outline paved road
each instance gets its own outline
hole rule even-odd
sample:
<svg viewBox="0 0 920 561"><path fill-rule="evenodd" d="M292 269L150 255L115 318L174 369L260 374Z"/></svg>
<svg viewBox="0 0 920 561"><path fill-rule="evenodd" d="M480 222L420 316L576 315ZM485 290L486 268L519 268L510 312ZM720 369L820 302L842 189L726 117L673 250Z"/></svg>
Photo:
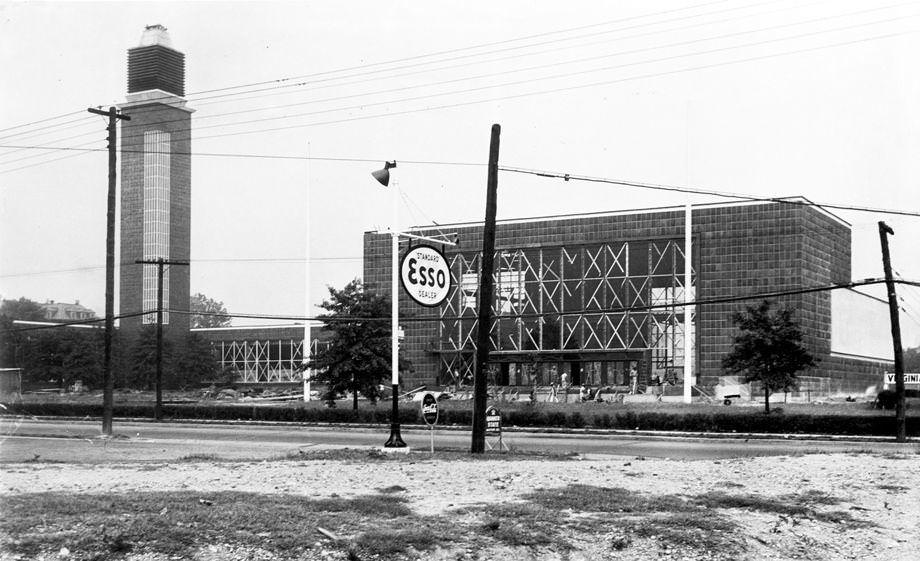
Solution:
<svg viewBox="0 0 920 561"><path fill-rule="evenodd" d="M147 461L166 461L193 455L215 456L224 459L266 459L315 449L380 447L389 434L389 427L373 428L326 427L286 425L215 424L132 422L115 421L116 438L100 439L101 422L94 421L29 420L2 418L0 422L0 461L9 462L33 460L76 462ZM558 434L534 432L506 432L504 442L516 450L532 452L543 451L685 459L716 459L818 452L840 452L860 450L893 451L920 451L918 442L901 445L890 442L815 441L785 439L701 438L612 434ZM434 448L465 450L471 444L468 430L436 430ZM407 444L415 450L428 450L430 433L424 429L403 429L402 435Z"/></svg>

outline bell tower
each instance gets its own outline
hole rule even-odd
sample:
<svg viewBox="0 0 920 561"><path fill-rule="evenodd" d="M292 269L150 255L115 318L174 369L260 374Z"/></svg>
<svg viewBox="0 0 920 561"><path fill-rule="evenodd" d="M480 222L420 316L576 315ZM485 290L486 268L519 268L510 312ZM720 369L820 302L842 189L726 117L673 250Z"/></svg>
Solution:
<svg viewBox="0 0 920 561"><path fill-rule="evenodd" d="M156 265L134 263L138 260L188 260L190 255L190 139L192 110L185 99L185 55L174 48L166 28L158 24L145 27L139 46L128 50L128 91L125 103L120 105L121 112L132 119L121 124L121 189L120 314L150 312L140 316L120 319L121 328L131 331L156 322L158 272ZM170 313L166 310L189 311L189 266L166 265L163 276L163 322L167 333L178 334L188 332L189 318L186 313Z"/></svg>

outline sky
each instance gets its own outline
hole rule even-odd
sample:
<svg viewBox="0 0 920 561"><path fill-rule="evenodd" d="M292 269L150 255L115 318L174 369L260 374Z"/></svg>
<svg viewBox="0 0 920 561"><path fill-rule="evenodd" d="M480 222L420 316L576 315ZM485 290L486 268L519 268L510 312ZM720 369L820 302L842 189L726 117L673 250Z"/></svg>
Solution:
<svg viewBox="0 0 920 561"><path fill-rule="evenodd" d="M362 232L388 229L393 221L392 194L369 175L387 159L399 162L392 174L400 189L399 226L483 220L490 125L502 125L500 165L759 196L804 196L816 202L920 212L920 75L916 72L920 41L920 2L799 1L779 0L620 2L559 3L517 0L505 2L62 2L0 2L0 282L0 297L81 302L102 315L104 308L106 165L104 120L84 110L124 102L126 91L126 50L138 45L144 25L166 25L175 48L186 54L186 91L193 114L191 289L223 302L233 314L315 315L328 290L361 276ZM716 197L551 179L503 172L499 176L498 219L723 201ZM884 220L896 233L890 238L893 267L905 279L920 280L920 217L835 209L853 227L852 278L882 277L877 221ZM920 289L900 284L906 345L920 345Z"/></svg>

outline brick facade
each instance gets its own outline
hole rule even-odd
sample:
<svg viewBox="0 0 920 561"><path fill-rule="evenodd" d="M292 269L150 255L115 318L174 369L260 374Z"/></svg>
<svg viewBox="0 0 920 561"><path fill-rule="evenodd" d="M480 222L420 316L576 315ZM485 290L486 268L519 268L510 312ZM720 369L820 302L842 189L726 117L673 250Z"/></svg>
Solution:
<svg viewBox="0 0 920 561"><path fill-rule="evenodd" d="M749 203L695 206L693 210L693 256L697 299L703 300L740 295L791 290L850 281L850 228L846 223L810 205L789 203ZM662 240L684 245L684 210L679 208L502 222L497 225L496 251L532 248L571 248L607 242L631 242L636 247ZM794 317L804 332L806 346L821 361L818 369L807 374L836 379L845 390L878 382L878 364L830 355L831 306L828 291L772 298L779 304L794 310ZM721 360L731 347L736 331L732 315L757 301L749 301L700 305L694 322L696 351L693 369L701 386L713 386L722 375ZM406 386L444 383L443 368L436 353L439 310L420 307L400 293L400 322L407 333L402 345L413 364L415 372L403 374ZM390 237L386 233L367 232L364 236L364 281L368 290L390 296ZM482 226L477 224L440 226L438 230L417 229L416 233L431 235L441 231L460 234L460 248L444 247L448 260L456 253L475 253L482 244ZM634 358L635 352L591 351L571 356L586 360ZM541 353L528 354L539 362Z"/></svg>
<svg viewBox="0 0 920 561"><path fill-rule="evenodd" d="M170 197L169 260L188 260L190 256L191 215L190 208L191 159L190 155L191 113L187 108L155 102L151 103L142 102L123 105L122 112L131 117L131 121L121 121L121 193L120 314L128 314L142 311L142 290L143 266L134 262L143 258L144 168L144 133L150 131L170 132ZM189 266L171 266L169 274L169 302L163 305L171 310L188 311L190 295L189 279L190 275ZM175 313L170 315L166 333L186 333L189 327L188 314ZM120 319L122 328L136 330L142 325L140 316Z"/></svg>

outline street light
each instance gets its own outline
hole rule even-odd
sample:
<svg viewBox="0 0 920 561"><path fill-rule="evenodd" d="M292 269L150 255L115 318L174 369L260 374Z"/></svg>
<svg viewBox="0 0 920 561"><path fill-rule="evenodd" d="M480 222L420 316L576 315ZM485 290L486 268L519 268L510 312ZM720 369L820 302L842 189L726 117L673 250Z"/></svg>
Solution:
<svg viewBox="0 0 920 561"><path fill-rule="evenodd" d="M399 288L399 240L400 236L412 239L426 241L444 245L457 246L459 241L458 237L454 236L452 241L443 240L399 231L398 222L399 189L398 182L394 182L392 189L391 262L391 374L392 398L391 429L389 438L383 448L406 448L407 446L401 437L398 410L399 375L398 362L399 334L398 316ZM390 178L389 170L396 167L396 161L385 162L384 168L374 171L371 175L384 186L388 186Z"/></svg>
<svg viewBox="0 0 920 561"><path fill-rule="evenodd" d="M398 183L394 183L392 195L391 252L391 378L392 398L391 429L389 438L384 445L385 448L404 448L408 445L401 439L398 412L398 387L399 381L398 358L398 266L399 244L398 219L398 206L399 192ZM396 167L396 161L385 162L384 168L372 172L372 176L385 187L389 185L390 175L389 169Z"/></svg>

